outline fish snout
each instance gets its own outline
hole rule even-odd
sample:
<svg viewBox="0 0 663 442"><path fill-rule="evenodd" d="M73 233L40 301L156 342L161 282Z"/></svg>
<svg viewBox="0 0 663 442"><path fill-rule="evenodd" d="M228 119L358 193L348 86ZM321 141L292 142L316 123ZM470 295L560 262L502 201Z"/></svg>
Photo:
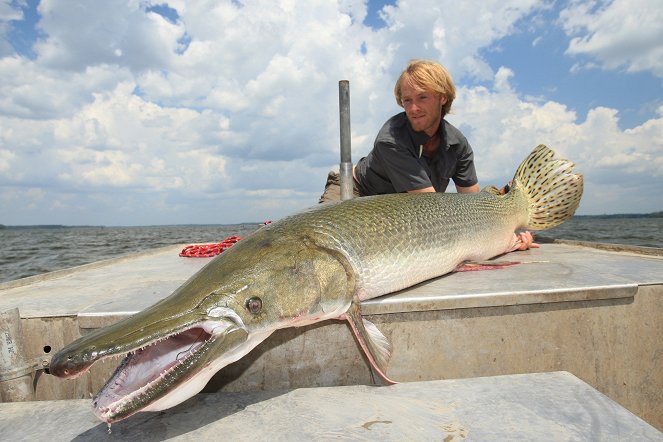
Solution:
<svg viewBox="0 0 663 442"><path fill-rule="evenodd" d="M96 358L91 357L87 357L83 354L76 354L69 351L65 348L53 356L48 367L48 372L56 377L65 378L73 378L77 377L89 369Z"/></svg>

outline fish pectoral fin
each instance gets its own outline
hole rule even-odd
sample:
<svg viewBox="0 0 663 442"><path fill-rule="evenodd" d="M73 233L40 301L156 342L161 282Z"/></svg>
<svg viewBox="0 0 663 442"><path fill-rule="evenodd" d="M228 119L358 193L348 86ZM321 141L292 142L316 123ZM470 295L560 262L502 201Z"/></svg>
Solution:
<svg viewBox="0 0 663 442"><path fill-rule="evenodd" d="M467 261L462 263L452 271L457 272L478 271L483 270L494 270L501 269L512 266L522 264L518 261Z"/></svg>
<svg viewBox="0 0 663 442"><path fill-rule="evenodd" d="M392 347L389 341L372 322L365 319L361 316L361 309L358 302L353 302L348 310L341 319L346 319L349 323L360 346L365 353L371 365L382 379L389 384L396 384L396 382L388 378L386 374L387 367L391 356Z"/></svg>

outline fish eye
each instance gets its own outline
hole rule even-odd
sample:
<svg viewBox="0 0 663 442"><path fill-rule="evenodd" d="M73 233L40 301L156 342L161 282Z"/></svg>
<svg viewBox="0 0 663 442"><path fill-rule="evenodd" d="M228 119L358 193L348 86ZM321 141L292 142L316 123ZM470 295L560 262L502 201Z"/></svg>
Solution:
<svg viewBox="0 0 663 442"><path fill-rule="evenodd" d="M247 300L245 305L247 309L251 314L256 315L261 312L262 306L262 300L258 297L252 297L248 299Z"/></svg>

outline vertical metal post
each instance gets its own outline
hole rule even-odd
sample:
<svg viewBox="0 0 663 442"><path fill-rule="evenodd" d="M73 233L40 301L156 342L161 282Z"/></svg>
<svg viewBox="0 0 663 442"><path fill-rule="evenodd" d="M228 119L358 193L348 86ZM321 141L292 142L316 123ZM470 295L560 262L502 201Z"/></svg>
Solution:
<svg viewBox="0 0 663 442"><path fill-rule="evenodd" d="M352 171L351 148L350 110L349 85L349 80L341 80L339 83L339 98L340 120L340 189L341 201L353 198L353 180Z"/></svg>
<svg viewBox="0 0 663 442"><path fill-rule="evenodd" d="M0 398L2 402L27 401L34 400L35 395L32 375L35 370L34 365L29 362L26 354L20 320L19 309L14 309L0 312Z"/></svg>

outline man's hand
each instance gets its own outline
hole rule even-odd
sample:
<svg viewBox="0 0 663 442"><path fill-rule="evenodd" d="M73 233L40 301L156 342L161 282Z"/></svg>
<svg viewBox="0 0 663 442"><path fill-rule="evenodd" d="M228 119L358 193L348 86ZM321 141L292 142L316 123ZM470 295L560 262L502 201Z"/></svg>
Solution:
<svg viewBox="0 0 663 442"><path fill-rule="evenodd" d="M511 251L520 250L526 250L530 248L538 248L541 246L534 242L534 238L531 232L527 231L523 232L514 234L515 240L515 244Z"/></svg>

